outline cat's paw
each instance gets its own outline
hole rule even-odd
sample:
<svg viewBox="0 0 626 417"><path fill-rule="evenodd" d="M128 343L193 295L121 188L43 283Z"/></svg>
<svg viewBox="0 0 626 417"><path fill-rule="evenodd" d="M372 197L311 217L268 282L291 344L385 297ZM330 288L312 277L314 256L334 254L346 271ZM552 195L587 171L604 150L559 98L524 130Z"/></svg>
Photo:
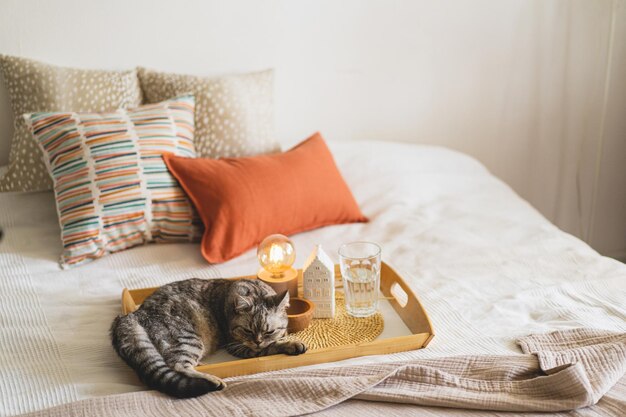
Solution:
<svg viewBox="0 0 626 417"><path fill-rule="evenodd" d="M215 384L214 387L214 391L219 391L224 389L225 387L226 389L226 383L219 378L215 377L215 380L212 382Z"/></svg>
<svg viewBox="0 0 626 417"><path fill-rule="evenodd" d="M202 378L208 381L211 385L211 391L220 391L226 388L226 383L219 378L215 376L207 374Z"/></svg>
<svg viewBox="0 0 626 417"><path fill-rule="evenodd" d="M305 344L299 341L290 341L285 344L284 349L284 353L285 353L289 355L298 355L306 352L307 348Z"/></svg>

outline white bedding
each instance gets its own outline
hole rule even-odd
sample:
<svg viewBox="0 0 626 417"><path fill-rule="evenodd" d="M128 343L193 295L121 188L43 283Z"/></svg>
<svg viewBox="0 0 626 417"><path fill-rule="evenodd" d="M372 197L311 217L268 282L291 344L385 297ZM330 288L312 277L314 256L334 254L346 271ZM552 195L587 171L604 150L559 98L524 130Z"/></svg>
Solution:
<svg viewBox="0 0 626 417"><path fill-rule="evenodd" d="M346 362L360 363L467 353L518 353L512 339L531 332L586 326L626 332L626 265L599 255L583 242L557 229L476 161L464 155L440 148L379 142L331 143L336 160L364 213L371 218L371 223L328 227L292 236L299 254L295 266L300 266L315 243L321 243L335 259L337 246L351 240L372 240L382 244L384 260L394 266L413 288L431 317L436 336L427 349L393 355L361 358ZM60 242L52 192L24 194L0 194L0 224L5 230L5 240L0 243L0 415L13 415L83 398L145 389L130 370L116 357L109 343L107 331L112 318L119 312L121 288L152 286L191 277L209 278L254 273L257 267L254 249L223 265L208 265L201 258L197 244L152 245L129 250L65 272L57 266Z"/></svg>

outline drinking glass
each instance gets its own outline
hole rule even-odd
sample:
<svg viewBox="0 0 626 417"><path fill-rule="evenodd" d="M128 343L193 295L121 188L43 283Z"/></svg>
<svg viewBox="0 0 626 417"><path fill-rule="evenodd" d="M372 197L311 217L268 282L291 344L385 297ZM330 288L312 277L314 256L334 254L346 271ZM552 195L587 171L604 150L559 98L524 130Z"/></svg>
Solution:
<svg viewBox="0 0 626 417"><path fill-rule="evenodd" d="M344 289L346 307L346 311L352 316L357 317L367 317L373 315L378 309L378 303L380 279L381 247L374 243L360 241L362 242L353 242L342 245L339 250L340 266Z"/></svg>

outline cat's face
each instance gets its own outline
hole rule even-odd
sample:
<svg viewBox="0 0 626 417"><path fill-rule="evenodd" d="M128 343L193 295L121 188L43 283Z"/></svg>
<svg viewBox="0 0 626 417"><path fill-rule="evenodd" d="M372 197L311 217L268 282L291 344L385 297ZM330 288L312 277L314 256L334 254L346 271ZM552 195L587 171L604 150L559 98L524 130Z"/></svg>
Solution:
<svg viewBox="0 0 626 417"><path fill-rule="evenodd" d="M241 344L255 351L262 350L286 335L288 321L286 309L289 305L289 295L286 291L281 294L275 294L273 290L263 283L253 281L236 289L237 295L232 300L234 304L229 327L231 341Z"/></svg>

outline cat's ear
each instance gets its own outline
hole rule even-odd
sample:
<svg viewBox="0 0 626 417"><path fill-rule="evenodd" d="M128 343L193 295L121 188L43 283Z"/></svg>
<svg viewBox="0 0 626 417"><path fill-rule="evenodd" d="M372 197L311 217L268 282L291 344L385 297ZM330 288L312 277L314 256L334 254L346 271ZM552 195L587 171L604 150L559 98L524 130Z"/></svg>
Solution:
<svg viewBox="0 0 626 417"><path fill-rule="evenodd" d="M235 299L235 311L237 312L241 312L250 310L252 308L252 304L250 298L248 297L241 296L237 296Z"/></svg>
<svg viewBox="0 0 626 417"><path fill-rule="evenodd" d="M273 296L273 303L277 308L279 310L285 309L289 307L289 294L288 290L284 290L286 291L280 293Z"/></svg>

